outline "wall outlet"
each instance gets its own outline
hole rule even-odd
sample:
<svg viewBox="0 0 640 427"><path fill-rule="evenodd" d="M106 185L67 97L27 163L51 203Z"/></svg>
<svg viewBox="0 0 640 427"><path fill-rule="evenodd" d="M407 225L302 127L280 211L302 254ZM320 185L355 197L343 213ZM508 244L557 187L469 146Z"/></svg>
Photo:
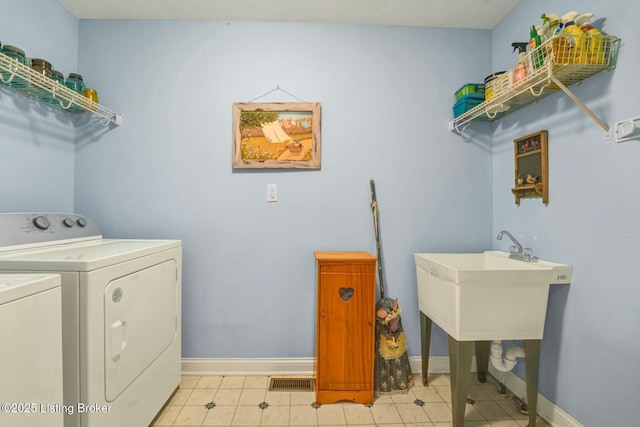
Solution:
<svg viewBox="0 0 640 427"><path fill-rule="evenodd" d="M267 187L267 202L277 202L278 200L277 184L268 184Z"/></svg>

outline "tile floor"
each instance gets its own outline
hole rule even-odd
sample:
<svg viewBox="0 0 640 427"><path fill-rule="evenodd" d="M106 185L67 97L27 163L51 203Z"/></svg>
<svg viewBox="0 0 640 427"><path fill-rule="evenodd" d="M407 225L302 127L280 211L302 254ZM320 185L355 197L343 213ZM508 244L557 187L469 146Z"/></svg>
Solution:
<svg viewBox="0 0 640 427"><path fill-rule="evenodd" d="M347 402L314 406L315 392L294 392L268 391L269 376L207 376L183 375L180 387L151 426L333 426L438 427L451 427L451 401L449 376L444 374L429 375L429 386L423 387L419 375L415 376L415 386L406 394L378 397L371 406ZM493 378L482 384L477 383L476 376L472 374L469 397L476 402L467 405L464 427L525 427L529 418L516 410L516 406L512 398L500 395ZM550 426L538 416L537 426L542 427Z"/></svg>

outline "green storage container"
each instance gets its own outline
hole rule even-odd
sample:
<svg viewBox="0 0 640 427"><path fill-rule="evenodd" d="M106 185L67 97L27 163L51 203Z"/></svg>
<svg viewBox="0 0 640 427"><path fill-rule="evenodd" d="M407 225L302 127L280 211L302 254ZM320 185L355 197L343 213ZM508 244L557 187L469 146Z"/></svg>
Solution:
<svg viewBox="0 0 640 427"><path fill-rule="evenodd" d="M457 100L461 99L463 96L471 94L482 94L483 99L484 97L485 85L482 83L467 83L458 90L455 94Z"/></svg>

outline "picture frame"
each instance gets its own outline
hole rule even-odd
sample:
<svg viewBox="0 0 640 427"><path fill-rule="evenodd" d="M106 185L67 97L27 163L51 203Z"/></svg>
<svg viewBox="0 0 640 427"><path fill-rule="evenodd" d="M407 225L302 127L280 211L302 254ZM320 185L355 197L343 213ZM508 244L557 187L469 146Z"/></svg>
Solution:
<svg viewBox="0 0 640 427"><path fill-rule="evenodd" d="M282 102L260 103L245 103L233 103L232 112L233 134L233 168L266 169L272 168L279 169L321 169L321 107L319 102L302 102L286 103Z"/></svg>

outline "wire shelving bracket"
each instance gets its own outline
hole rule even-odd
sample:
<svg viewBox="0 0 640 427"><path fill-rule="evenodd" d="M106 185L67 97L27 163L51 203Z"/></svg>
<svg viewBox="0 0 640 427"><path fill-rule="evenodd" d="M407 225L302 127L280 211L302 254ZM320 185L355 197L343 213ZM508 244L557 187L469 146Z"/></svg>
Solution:
<svg viewBox="0 0 640 427"><path fill-rule="evenodd" d="M17 78L24 80L26 83L24 88L12 88L22 94L37 99L35 95L36 90L43 91L51 95L53 99L58 101L58 104L50 104L58 107L63 110L68 110L72 107L80 108L84 112L90 113L97 118L103 125L107 125L111 124L120 125L122 121L122 114L116 113L80 94L34 70L30 67L19 62L0 52L0 70L5 76L0 75L0 80L7 84Z"/></svg>
<svg viewBox="0 0 640 427"><path fill-rule="evenodd" d="M514 85L494 87L493 97L465 112L449 122L449 129L458 132L474 120L487 121L497 120L552 93L562 91L579 106L608 134L609 126L587 107L568 87L579 83L592 76L615 68L621 39L614 36L588 36L581 38L563 36L556 36L546 41L539 47L528 53L525 59L528 71L527 76ZM541 64L536 69L533 64Z"/></svg>

